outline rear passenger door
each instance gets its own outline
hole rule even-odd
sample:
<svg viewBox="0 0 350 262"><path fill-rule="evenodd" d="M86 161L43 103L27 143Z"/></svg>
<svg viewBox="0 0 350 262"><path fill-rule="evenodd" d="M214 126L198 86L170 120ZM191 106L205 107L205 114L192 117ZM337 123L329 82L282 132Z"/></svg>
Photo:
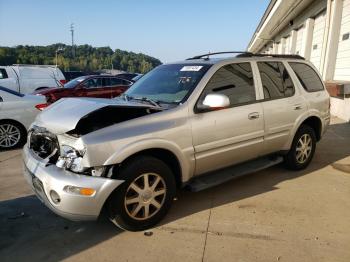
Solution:
<svg viewBox="0 0 350 262"><path fill-rule="evenodd" d="M291 78L285 66L282 62L271 61L267 62L257 62L258 67L260 74L263 97L262 104L264 113L265 125L265 130L263 154L271 153L282 150L282 149L288 141L295 123L300 115L307 110L306 102L295 87Z"/></svg>
<svg viewBox="0 0 350 262"><path fill-rule="evenodd" d="M91 78L84 82L84 96L90 97L105 98L110 98L110 88L103 86L103 84L106 84L106 80L104 80L109 78L93 77L95 78Z"/></svg>
<svg viewBox="0 0 350 262"><path fill-rule="evenodd" d="M226 95L230 100L230 107L224 109L206 112L198 112L193 115L192 120L192 135L195 152L196 166L196 175L202 174L216 169L221 168L258 157L262 151L264 131L263 112L261 103L257 101L256 88L251 65L249 62L226 65L217 70L210 79L196 104L202 103L206 95L212 93L217 93Z"/></svg>
<svg viewBox="0 0 350 262"><path fill-rule="evenodd" d="M127 90L132 83L126 80L115 77L113 78L111 78L111 95L112 97L116 97L118 96Z"/></svg>

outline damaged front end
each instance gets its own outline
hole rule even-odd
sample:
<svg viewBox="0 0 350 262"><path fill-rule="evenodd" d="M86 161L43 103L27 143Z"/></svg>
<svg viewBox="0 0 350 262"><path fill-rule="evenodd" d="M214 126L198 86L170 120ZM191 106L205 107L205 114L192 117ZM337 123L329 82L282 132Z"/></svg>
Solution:
<svg viewBox="0 0 350 262"><path fill-rule="evenodd" d="M106 127L161 111L163 109L142 104L130 103L111 101L108 103L103 99L63 99L40 114L35 124L30 128L28 138L28 146L39 158L44 160L48 165L52 164L62 169L68 170L75 173L93 176L107 176L108 168L103 166L91 167L84 160L84 156L86 152L86 146L83 141L83 136Z"/></svg>
<svg viewBox="0 0 350 262"><path fill-rule="evenodd" d="M79 139L75 139L65 135L56 135L44 128L36 126L34 126L29 130L28 141L28 147L36 156L47 165L54 165L59 168L67 170L78 174L82 174L92 176L104 176L105 171L107 171L107 167L84 167L83 163L83 159L85 152L85 147Z"/></svg>

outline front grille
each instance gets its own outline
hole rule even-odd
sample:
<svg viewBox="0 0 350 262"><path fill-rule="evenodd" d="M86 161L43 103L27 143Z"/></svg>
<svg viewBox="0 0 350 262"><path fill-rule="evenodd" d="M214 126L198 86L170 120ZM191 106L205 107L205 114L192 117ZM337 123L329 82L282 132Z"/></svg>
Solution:
<svg viewBox="0 0 350 262"><path fill-rule="evenodd" d="M55 164L57 162L59 155L59 146L57 138L55 135L42 128L37 128L35 127L30 130L30 135L29 148L32 149L35 154L39 157L43 159L45 159L50 156L49 163Z"/></svg>

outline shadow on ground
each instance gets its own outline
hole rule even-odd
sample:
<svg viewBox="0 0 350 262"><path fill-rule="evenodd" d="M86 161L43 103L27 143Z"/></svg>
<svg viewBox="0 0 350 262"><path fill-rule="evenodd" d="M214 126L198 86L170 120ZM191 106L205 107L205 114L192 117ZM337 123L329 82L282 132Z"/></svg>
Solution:
<svg viewBox="0 0 350 262"><path fill-rule="evenodd" d="M0 261L20 261L24 260L43 261L55 261L64 259L118 235L122 232L102 217L98 222L72 222L58 217L48 209L34 196L29 196L0 202ZM223 205L278 189L278 184L284 181L294 179L325 167L350 156L350 123L332 125L324 138L318 145L315 157L308 169L297 172L286 171L282 165L276 166L201 192L193 193L181 190L170 212L161 224L165 226L173 221L210 208Z"/></svg>

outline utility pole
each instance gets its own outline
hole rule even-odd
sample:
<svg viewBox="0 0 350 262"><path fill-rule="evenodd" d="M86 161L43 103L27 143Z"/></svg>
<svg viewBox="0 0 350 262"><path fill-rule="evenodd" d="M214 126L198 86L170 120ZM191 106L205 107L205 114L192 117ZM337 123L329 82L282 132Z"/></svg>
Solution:
<svg viewBox="0 0 350 262"><path fill-rule="evenodd" d="M71 23L70 28L71 34L72 50L72 57L75 58L75 54L74 41L74 25L75 24Z"/></svg>

